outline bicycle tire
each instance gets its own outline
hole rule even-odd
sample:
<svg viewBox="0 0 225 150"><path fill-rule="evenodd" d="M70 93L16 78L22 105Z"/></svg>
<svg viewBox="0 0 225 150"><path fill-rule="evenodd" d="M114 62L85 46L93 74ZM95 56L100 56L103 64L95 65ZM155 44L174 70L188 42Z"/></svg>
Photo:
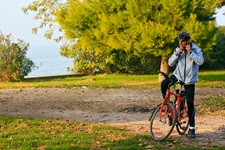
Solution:
<svg viewBox="0 0 225 150"><path fill-rule="evenodd" d="M187 104L187 102L184 103L186 109L182 110L185 112L183 112L185 116L180 116L185 118L181 119L183 120L178 119L180 118L178 117L179 118L177 119L181 121L176 121L178 122L176 124L176 128L177 132L181 135L184 135L185 134L187 130L189 125L188 111L187 107L188 109ZM185 107L183 106L182 106L183 108Z"/></svg>
<svg viewBox="0 0 225 150"><path fill-rule="evenodd" d="M170 135L174 128L177 121L177 113L174 104L170 101L166 101L164 105L165 110L163 111L162 112L162 118L163 118L160 122L160 113L161 105L157 105L159 106L154 110L152 115L150 119L150 136L151 136L153 140L157 141L161 141L160 142L164 140ZM172 118L174 119L171 119Z"/></svg>

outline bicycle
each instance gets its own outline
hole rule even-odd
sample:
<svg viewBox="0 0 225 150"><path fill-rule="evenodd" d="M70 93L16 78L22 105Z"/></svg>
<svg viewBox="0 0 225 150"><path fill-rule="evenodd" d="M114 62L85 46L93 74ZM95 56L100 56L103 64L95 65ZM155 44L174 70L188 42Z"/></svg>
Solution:
<svg viewBox="0 0 225 150"><path fill-rule="evenodd" d="M176 126L177 132L181 135L185 134L187 130L189 125L188 116L188 112L186 99L185 92L183 89L184 84L183 82L172 79L171 80L170 76L165 73L161 71L157 71L161 74L166 78L170 78L171 81L171 82L168 86L165 97L162 101L154 110L151 115L149 120L150 122L150 136L155 140L160 142L166 139L172 132L176 124ZM171 100L171 94L175 97L174 101ZM180 84L180 88L176 89L176 84ZM174 84L174 88L172 90L171 88Z"/></svg>

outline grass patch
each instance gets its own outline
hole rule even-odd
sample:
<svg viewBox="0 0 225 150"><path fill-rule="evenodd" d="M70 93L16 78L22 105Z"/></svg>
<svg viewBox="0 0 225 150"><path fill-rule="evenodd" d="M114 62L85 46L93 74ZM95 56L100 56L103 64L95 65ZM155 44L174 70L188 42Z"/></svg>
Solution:
<svg viewBox="0 0 225 150"><path fill-rule="evenodd" d="M130 88L153 88L157 87L158 88L160 84L158 81L158 74L144 75L125 75L109 74L111 75L105 74L101 74L103 75L82 76L78 77L68 77L58 78L54 77L54 78L39 79L29 80L25 80L21 82L0 82L0 89L15 88L53 88L53 87L62 88L84 87L95 88ZM195 85L198 87L225 88L225 70L221 70L223 71L207 71L199 72L199 82Z"/></svg>
<svg viewBox="0 0 225 150"><path fill-rule="evenodd" d="M214 96L210 96L208 97L203 100L198 104L197 109L201 114L209 114L214 113L219 114L223 116L225 116L225 99L224 97Z"/></svg>
<svg viewBox="0 0 225 150"><path fill-rule="evenodd" d="M199 72L199 81L196 85L198 86L196 87L202 87L219 88L225 88L225 70L218 70L216 71L203 71Z"/></svg>
<svg viewBox="0 0 225 150"><path fill-rule="evenodd" d="M208 107L212 106L213 105L223 108L225 108L224 106L225 104L225 99L221 97L217 97L211 96L207 98L206 98L204 102L203 101L203 105L207 106Z"/></svg>
<svg viewBox="0 0 225 150"><path fill-rule="evenodd" d="M91 88L121 88L146 88L157 87L160 85L157 81L157 75L109 75L105 74L103 75L97 75L89 76L75 77L57 78L49 79L51 78L45 79L31 80L27 80L20 82L0 82L0 87L1 89L12 88L30 88L32 87L37 88L41 88L45 87L50 88L54 87L63 88L81 87L85 86Z"/></svg>
<svg viewBox="0 0 225 150"><path fill-rule="evenodd" d="M0 136L0 149L50 149L85 149L108 148L124 148L124 146L128 146L132 149L138 149L142 148L138 146L139 142L139 138L134 135L126 133L126 132L120 129L109 126L107 126L96 124L92 124L76 122L59 122L44 120L43 121L30 119L20 119L12 117L6 117L0 116L0 125L1 129Z"/></svg>
<svg viewBox="0 0 225 150"><path fill-rule="evenodd" d="M11 117L0 116L0 150L13 149L66 149L119 149L136 149L134 150L143 149L147 149L150 147L153 149L164 149L168 147L172 148L181 147L181 142L170 138L162 143L156 142L150 139L149 135L145 134L134 134L128 133L121 129L105 125L99 124L93 124L76 122L64 121L55 121L19 118Z"/></svg>

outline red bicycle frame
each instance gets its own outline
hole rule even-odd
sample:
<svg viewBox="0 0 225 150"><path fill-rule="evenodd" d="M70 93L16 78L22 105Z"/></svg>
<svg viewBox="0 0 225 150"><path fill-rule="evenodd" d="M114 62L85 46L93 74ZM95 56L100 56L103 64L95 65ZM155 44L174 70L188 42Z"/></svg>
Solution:
<svg viewBox="0 0 225 150"><path fill-rule="evenodd" d="M164 105L166 101L170 101L170 96L172 95L178 98L176 99L175 104L176 110L178 114L178 120L176 121L179 121L187 117L188 117L188 113L187 109L185 105L185 100L182 98L181 93L175 94L175 93L170 91L170 88L168 88L166 92L166 96L165 97L162 101L160 112L160 121L162 121L162 112L165 111L164 118L165 122L166 120L166 119L168 115L167 116L168 112L168 109L170 109L169 112L170 110L172 114L175 112L172 112L172 108L165 107L167 108L164 111L163 108L164 110ZM181 104L182 102L183 109L185 113L184 114L186 115L182 116L180 115L181 113L179 106L179 104ZM173 114L172 116L174 116ZM172 119L174 119L173 117Z"/></svg>

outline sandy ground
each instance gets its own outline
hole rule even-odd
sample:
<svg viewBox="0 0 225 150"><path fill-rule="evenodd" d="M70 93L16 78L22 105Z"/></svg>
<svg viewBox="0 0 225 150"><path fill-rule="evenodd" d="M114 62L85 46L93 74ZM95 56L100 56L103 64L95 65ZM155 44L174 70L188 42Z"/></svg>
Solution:
<svg viewBox="0 0 225 150"><path fill-rule="evenodd" d="M70 89L64 88L38 88L14 89L0 90L0 115L21 116L43 119L60 120L83 121L107 124L119 127L127 131L134 133L149 133L149 122L148 120L153 109L156 105L160 103L161 98L159 89L102 89L104 88L96 89L91 89L85 87L81 88L74 88ZM196 114L196 139L190 139L185 135L181 136L174 130L171 136L182 140L185 144L190 145L194 144L200 147L212 148L215 146L225 146L225 117L220 115L200 115ZM198 105L198 101L210 96L219 96L225 97L225 89L218 89L203 88L199 89L196 89L196 106Z"/></svg>

